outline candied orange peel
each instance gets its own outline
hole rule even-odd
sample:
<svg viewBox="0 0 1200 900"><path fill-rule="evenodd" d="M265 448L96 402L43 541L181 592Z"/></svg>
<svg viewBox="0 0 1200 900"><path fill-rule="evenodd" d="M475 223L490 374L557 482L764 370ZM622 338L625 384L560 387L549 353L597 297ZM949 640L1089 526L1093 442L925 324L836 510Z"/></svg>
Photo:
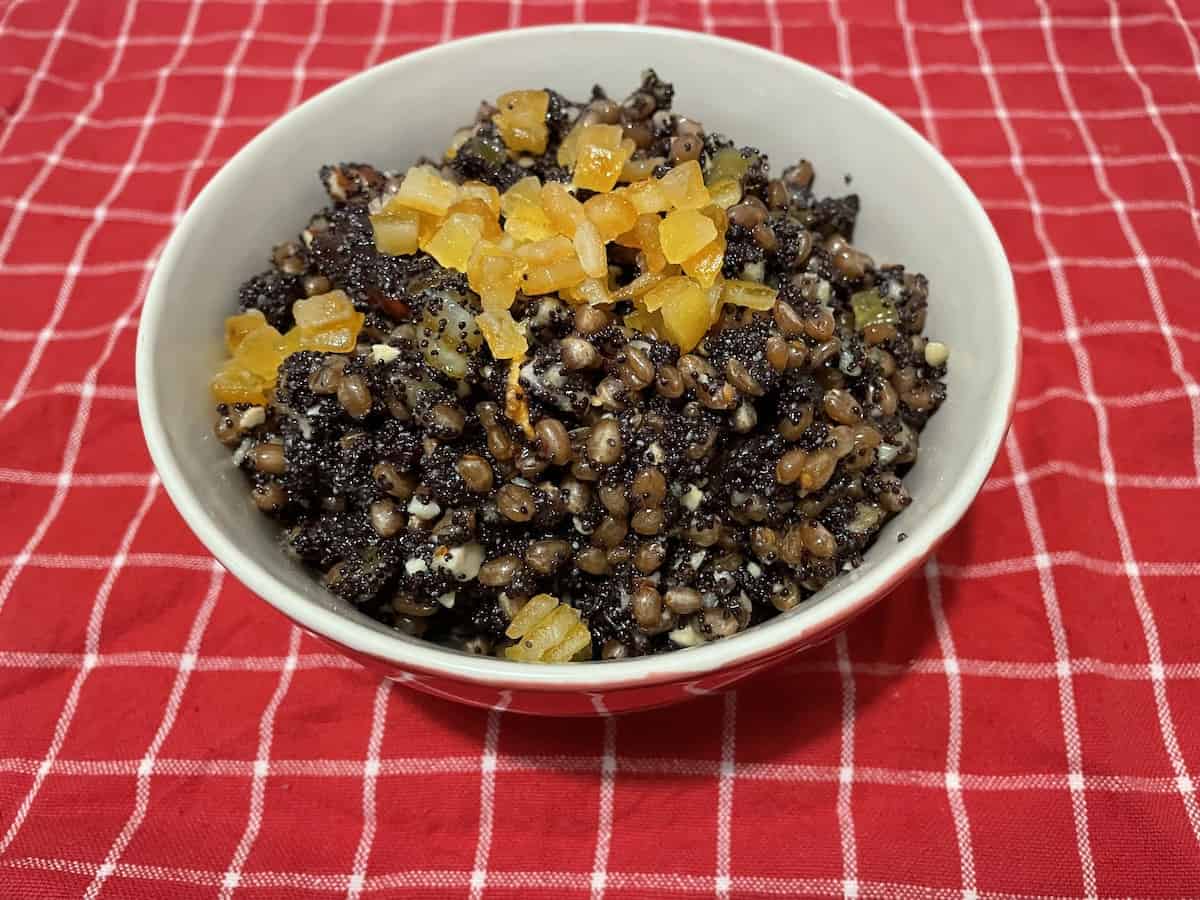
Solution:
<svg viewBox="0 0 1200 900"><path fill-rule="evenodd" d="M365 319L364 314L356 311L350 298L341 290L334 291L295 301L293 305L294 327L284 335L268 323L260 311L252 310L227 318L225 325L226 346L232 356L222 364L210 384L215 399L220 403L264 404L277 381L277 370L287 356L300 350L340 353L352 353Z"/></svg>
<svg viewBox="0 0 1200 900"><path fill-rule="evenodd" d="M724 304L766 311L774 302L774 290L750 281L722 281L728 221L725 210L742 200L741 176L747 164L737 151L719 153L706 177L698 160L683 161L656 178L662 158L635 156L636 147L620 126L583 122L573 127L557 148L557 163L570 170L570 184L525 176L503 192L477 181L458 184L429 164L411 167L398 188L370 216L378 251L395 256L426 251L444 267L465 272L484 309L476 321L494 358L518 359L528 347L522 328L509 312L519 294L529 297L557 294L569 302L599 305L632 300L636 310L625 318L626 324L691 351L715 323ZM518 162L545 153L548 143L549 93L541 90L517 90L500 96L492 119L511 157ZM637 252L640 272L632 283L619 287L609 274L608 249L610 242ZM590 194L582 203L578 191Z"/></svg>
<svg viewBox="0 0 1200 900"><path fill-rule="evenodd" d="M562 662L590 658L591 635L576 609L547 594L537 594L528 600L514 616L504 634L517 642L504 650L505 657L511 660L527 662Z"/></svg>

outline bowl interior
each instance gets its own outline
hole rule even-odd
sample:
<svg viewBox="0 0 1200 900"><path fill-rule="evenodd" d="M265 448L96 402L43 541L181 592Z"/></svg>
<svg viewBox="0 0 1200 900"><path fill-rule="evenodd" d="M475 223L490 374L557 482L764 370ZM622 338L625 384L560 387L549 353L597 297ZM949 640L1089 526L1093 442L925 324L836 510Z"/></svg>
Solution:
<svg viewBox="0 0 1200 900"><path fill-rule="evenodd" d="M895 572L919 559L959 517L982 482L1005 429L1017 364L1017 322L1008 265L983 211L951 168L907 126L873 102L820 72L752 47L690 33L612 26L535 29L484 36L409 55L344 82L280 119L229 163L203 191L171 240L152 284L138 338L138 390L148 441L170 495L201 540L250 588L311 628L364 652L460 675L553 686L706 671L777 647L876 594ZM266 266L272 244L294 236L326 199L315 173L327 161L364 161L401 170L422 154L438 155L455 129L470 121L479 101L512 87L548 86L579 99L598 82L620 97L634 86L646 64L676 85L676 108L738 141L769 153L775 173L802 156L814 162L820 194L860 193L863 208L854 242L880 261L897 261L928 275L932 286L927 333L952 347L948 400L922 436L920 459L908 479L915 503L885 529L860 568L799 609L737 639L651 659L599 666L525 667L468 657L398 637L329 594L278 550L275 528L248 504L246 485L211 431L212 411L207 382L222 356L222 321L234 310L239 283Z"/></svg>

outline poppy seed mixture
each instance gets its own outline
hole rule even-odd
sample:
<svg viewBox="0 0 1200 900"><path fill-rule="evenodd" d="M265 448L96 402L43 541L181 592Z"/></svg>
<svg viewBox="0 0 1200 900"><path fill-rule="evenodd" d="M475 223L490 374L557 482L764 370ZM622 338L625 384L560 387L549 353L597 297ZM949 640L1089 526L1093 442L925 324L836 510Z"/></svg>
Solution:
<svg viewBox="0 0 1200 900"><path fill-rule="evenodd" d="M948 347L923 336L928 294L925 276L877 262L853 244L858 196L817 198L812 165L803 160L772 177L766 157L672 110L674 88L647 70L633 94L619 103L597 86L587 102L572 102L552 90L515 90L480 106L473 123L451 136L444 156L395 171L360 163L329 164L318 173L329 199L293 240L275 247L269 268L244 283L224 334L229 357L212 379L217 438L230 448L258 509L280 523L283 550L310 567L331 591L397 631L468 652L530 662L630 658L728 638L795 606L860 561L885 522L911 502L901 478L917 457L919 432L944 399Z"/></svg>

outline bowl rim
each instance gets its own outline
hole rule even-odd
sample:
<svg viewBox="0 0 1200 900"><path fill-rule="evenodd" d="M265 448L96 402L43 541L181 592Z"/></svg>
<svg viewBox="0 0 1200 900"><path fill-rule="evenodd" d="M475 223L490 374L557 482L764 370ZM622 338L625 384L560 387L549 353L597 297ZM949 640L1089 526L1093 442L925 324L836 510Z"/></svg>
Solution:
<svg viewBox="0 0 1200 900"><path fill-rule="evenodd" d="M822 636L874 604L928 557L938 542L958 523L984 483L1012 418L1021 364L1020 320L1012 273L1002 244L980 202L946 158L902 118L871 97L818 68L754 45L701 32L633 24L563 24L486 33L439 44L399 56L338 82L280 116L229 159L196 196L171 235L159 259L143 305L136 341L136 394L144 436L164 489L198 539L232 575L294 622L357 653L404 668L458 679L482 686L557 691L600 690L693 679L720 671L743 667L785 651L808 638ZM152 376L152 356L161 324L171 307L166 289L169 274L189 243L188 238L227 178L269 147L286 119L304 109L329 102L361 82L384 78L389 70L438 63L439 56L524 41L529 36L568 35L582 31L620 36L636 33L690 42L789 70L854 104L862 115L881 117L938 172L983 239L997 275L990 288L1010 312L1011 334L997 336L1008 341L1002 369L992 373L1005 392L1004 410L991 414L971 451L961 477L948 497L913 526L893 562L833 588L829 594L730 639L668 653L616 661L594 661L562 666L539 666L465 654L419 639L383 633L305 598L266 570L214 521L189 487L176 460L160 417L158 387Z"/></svg>

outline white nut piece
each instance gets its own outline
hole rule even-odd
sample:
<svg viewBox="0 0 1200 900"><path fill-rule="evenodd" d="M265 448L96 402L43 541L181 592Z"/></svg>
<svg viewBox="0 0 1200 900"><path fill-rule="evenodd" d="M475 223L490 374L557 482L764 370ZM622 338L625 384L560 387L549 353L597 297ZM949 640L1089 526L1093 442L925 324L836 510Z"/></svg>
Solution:
<svg viewBox="0 0 1200 900"><path fill-rule="evenodd" d="M947 345L941 342L931 341L926 344L924 352L924 357L927 364L934 367L938 367L942 366L947 362L949 355L949 349Z"/></svg>

